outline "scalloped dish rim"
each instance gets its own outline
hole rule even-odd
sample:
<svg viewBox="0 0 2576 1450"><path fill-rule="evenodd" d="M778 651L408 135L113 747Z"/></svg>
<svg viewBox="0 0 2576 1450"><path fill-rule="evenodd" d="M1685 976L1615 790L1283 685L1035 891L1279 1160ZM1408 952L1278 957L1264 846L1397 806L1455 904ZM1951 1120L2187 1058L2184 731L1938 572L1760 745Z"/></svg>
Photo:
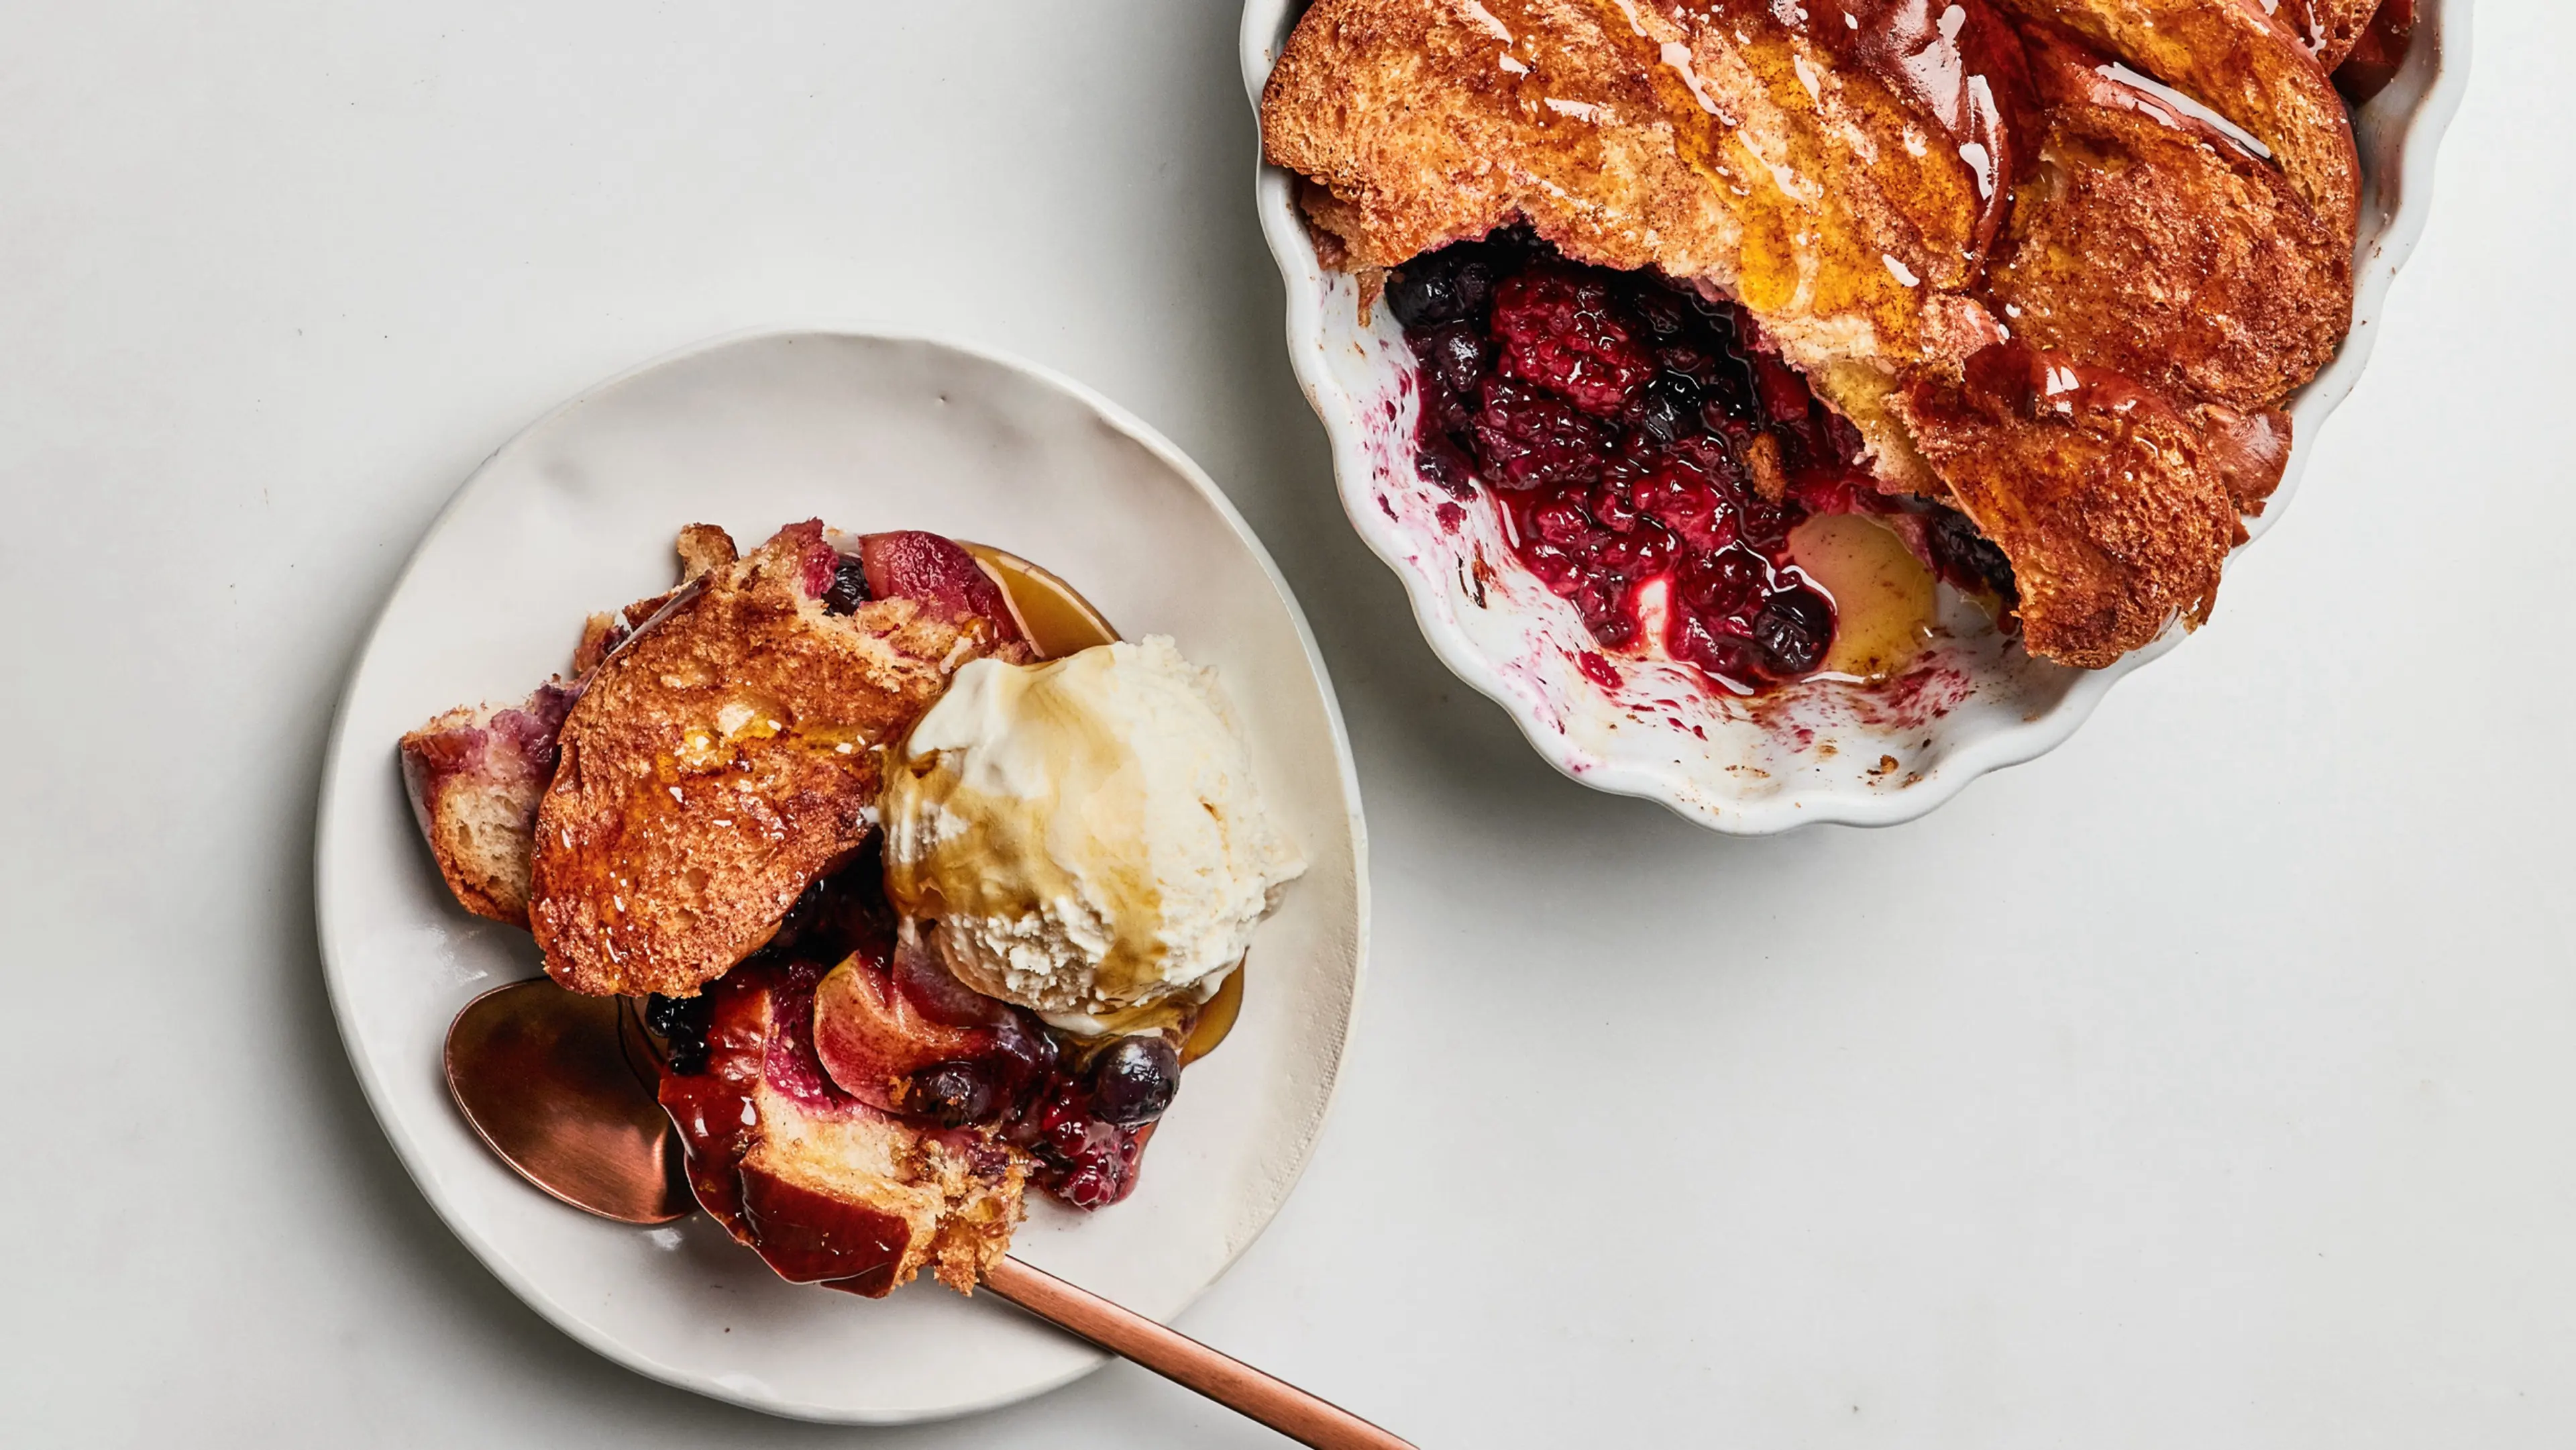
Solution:
<svg viewBox="0 0 2576 1450"><path fill-rule="evenodd" d="M1419 517L1406 520L1379 486L1389 475L1370 443L1385 440L1410 383L1369 356L1393 335L1385 320L1373 338L1348 311L1328 325L1326 304L1351 292L1350 281L1323 269L1294 202L1290 175L1255 158L1258 220L1285 283L1287 347L1297 379L1328 434L1341 501L1356 531L1402 581L1427 643L1453 674L1503 706L1536 751L1562 773L1595 789L1654 800L1699 825L1734 835L1769 835L1820 822L1883 827L1915 819L1946 803L1979 776L2036 758L2069 739L2116 682L2180 642L2181 628L2097 671L2066 670L2012 651L2020 679L2004 679L2002 652L1989 650L1989 675L1960 670L1971 692L1929 714L1874 721L1842 720L1859 735L1813 748L1814 729L1797 728L1794 746L1808 768L1840 756L1842 781L1811 767L1780 783L1775 757L1725 749L1663 700L1621 700L1599 687L1549 690L1527 658L1503 659L1463 623L1452 596L1458 559L1426 563L1442 553ZM2251 547L2290 504L2326 420L2355 387L2376 342L2371 325L2426 223L2438 150L2466 87L2469 0L2434 0L2419 19L2411 53L2394 81L2354 117L2365 169L2363 222L2356 248L2354 326L2333 361L2292 398L2295 442L2284 479L2264 515L2246 521ZM1279 47L1302 8L1295 0L1247 0L1239 40L1246 84L1255 109ZM1527 642L1562 656L1570 668L1589 649L1570 610L1493 608L1477 588L1478 613L1517 616ZM1978 687L2029 683L2046 674L2054 697L1961 712ZM1335 350L1356 354L1360 371L1386 384L1366 396L1354 394ZM1898 750L1921 754L1922 766L1900 775ZM1859 764L1884 745L1877 770ZM1777 698L1798 697L1816 687L1798 685Z"/></svg>

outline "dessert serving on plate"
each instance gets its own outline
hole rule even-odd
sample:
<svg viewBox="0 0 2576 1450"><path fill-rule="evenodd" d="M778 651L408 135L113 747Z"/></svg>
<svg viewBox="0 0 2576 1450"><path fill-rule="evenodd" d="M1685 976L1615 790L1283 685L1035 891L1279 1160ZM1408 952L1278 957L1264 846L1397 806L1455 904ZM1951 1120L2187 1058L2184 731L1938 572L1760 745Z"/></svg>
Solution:
<svg viewBox="0 0 2576 1450"><path fill-rule="evenodd" d="M1806 0L1317 0L1284 37L1260 98L1265 156L1288 173L1317 260L1350 283L1324 294L1325 333L1354 341L1300 367L1351 397L1371 474L1363 530L1411 579L1436 643L1541 734L1567 740L1560 764L1692 776L1689 740L1739 774L1726 788L1753 797L1868 741L1890 788L1937 764L1879 755L1874 741L1917 737L1980 693L2020 714L2043 709L2045 671L2103 669L2209 617L2225 562L2284 477L2294 394L2334 358L2351 325L2363 170L2344 96L2385 85L2403 54L2414 5L2363 0ZM1579 680L1626 713L1586 738ZM1383 356L1398 374L1393 391L1370 396L1370 368Z"/></svg>
<svg viewBox="0 0 2576 1450"><path fill-rule="evenodd" d="M680 585L586 625L572 667L515 707L452 710L403 737L400 757L419 823L455 900L472 913L527 927L561 987L629 1000L628 1036L676 1130L697 1204L784 1277L880 1297L924 1270L968 1291L1007 1248L1029 1184L1081 1211L1120 1201L1186 1064L1216 1045L1233 1019L1248 942L1302 862L1268 820L1223 693L1165 639L1104 643L1044 659L1049 634L1012 590L1037 571L924 532L837 535L808 520L742 556L722 530L695 524L679 535Z"/></svg>

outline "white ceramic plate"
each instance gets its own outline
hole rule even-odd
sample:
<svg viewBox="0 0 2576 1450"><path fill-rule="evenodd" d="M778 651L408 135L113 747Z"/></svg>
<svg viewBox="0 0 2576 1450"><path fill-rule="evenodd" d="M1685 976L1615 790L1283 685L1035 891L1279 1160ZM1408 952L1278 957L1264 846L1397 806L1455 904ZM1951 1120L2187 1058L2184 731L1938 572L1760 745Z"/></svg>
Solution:
<svg viewBox="0 0 2576 1450"><path fill-rule="evenodd" d="M1142 424L1077 385L1017 362L918 338L798 331L726 340L646 366L573 400L502 448L471 477L419 547L377 623L341 704L325 769L318 834L318 915L331 997L358 1079L410 1172L442 1217L495 1274L548 1319L601 1354L674 1385L777 1414L829 1421L900 1423L992 1407L1067 1383L1104 1358L985 1295L971 1302L923 1280L880 1302L782 1282L702 1215L665 1228L622 1227L562 1206L521 1182L480 1144L447 1099L440 1047L453 1012L484 988L539 972L526 934L469 916L450 902L414 827L395 766L398 734L461 701L514 700L566 662L583 616L668 586L674 532L692 520L723 524L747 550L781 524L814 516L855 532L912 526L991 543L1046 565L1074 583L1127 634L1171 633L1189 658L1218 670L1241 715L1268 800L1311 864L1252 945L1244 1016L1223 1050L1191 1069L1128 1201L1088 1217L1036 1200L1014 1250L1036 1264L1157 1318L1170 1318L1219 1275L1271 1219L1304 1165L1329 1103L1363 966L1367 912L1363 826L1349 750L1327 678L1289 589L1239 516L1196 467Z"/></svg>
<svg viewBox="0 0 2576 1450"><path fill-rule="evenodd" d="M1572 607L1550 593L1512 559L1489 507L1442 511L1449 497L1414 471L1412 360L1386 308L1361 325L1353 279L1320 266L1286 172L1262 166L1256 189L1262 226L1285 280L1291 362L1328 433L1344 508L1364 541L1403 579L1419 624L1437 656L1465 681L1503 705L1541 755L1573 778L1603 790L1655 799L1695 822L1734 834L1768 834L1819 821L1888 826L1929 812L1981 774L2034 758L2066 740L2117 680L2180 641L2179 631L2101 671L2075 671L2034 659L1978 625L1965 605L1953 614L1959 637L1929 652L1930 687L1902 699L1843 685L1801 685L1755 713L1712 697L1685 666L1619 659L1620 688L1606 691L1585 675L1580 658L1596 649ZM2355 325L2338 358L2293 400L2295 446L2287 475L2264 518L2248 522L2258 538L2285 510L2326 417L2353 388L2377 334L2373 325L2394 275L2420 233L2431 198L2434 156L2466 82L2469 0L2428 0L2405 69L2356 119L2366 185L2357 251ZM1247 0L1239 55L1254 104L1304 0Z"/></svg>

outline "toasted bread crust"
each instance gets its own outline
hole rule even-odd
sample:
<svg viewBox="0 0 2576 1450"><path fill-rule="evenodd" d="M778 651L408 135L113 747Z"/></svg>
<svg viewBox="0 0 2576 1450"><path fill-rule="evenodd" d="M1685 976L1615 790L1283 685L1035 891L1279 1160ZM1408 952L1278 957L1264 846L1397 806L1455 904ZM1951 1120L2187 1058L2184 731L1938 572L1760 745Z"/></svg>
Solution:
<svg viewBox="0 0 2576 1450"><path fill-rule="evenodd" d="M576 687L558 676L515 707L459 707L402 736L397 752L409 800L444 881L460 904L476 915L527 927L533 824L556 761L556 734L575 697Z"/></svg>
<svg viewBox="0 0 2576 1450"><path fill-rule="evenodd" d="M1839 359L1962 357L1995 335L1973 312L1940 300L1970 280L1984 211L1975 174L1951 147L1904 144L1913 117L1895 94L1862 68L1838 68L1821 48L1760 12L1673 18L1656 7L1632 6L1634 24L1579 0L1500 0L1483 7L1437 0L1320 0L1294 32L1264 90L1261 125L1268 158L1322 184L1308 210L1345 245L1349 267L1384 267L1520 217L1578 261L1703 280L1746 303L1792 359L1813 370Z"/></svg>
<svg viewBox="0 0 2576 1450"><path fill-rule="evenodd" d="M2350 250L2295 196L2280 173L2234 147L2132 111L2072 99L2050 111L2034 175L2022 184L1987 284L2018 339L2118 370L2177 400L2205 400L2254 411L2269 407L2331 360L2351 316Z"/></svg>
<svg viewBox="0 0 2576 1450"><path fill-rule="evenodd" d="M2356 49L2381 6L2381 0L2290 0L2282 6L2281 17L2312 52L2323 70L2331 73Z"/></svg>
<svg viewBox="0 0 2576 1450"><path fill-rule="evenodd" d="M2189 628L2205 620L2238 525L2237 504L2217 470L2204 465L2202 436L2166 403L2119 377L2016 345L2002 345L1973 359L1961 384L1919 380L1895 402L1917 440L1950 486L1955 503L2013 560L2024 635L2031 651L2082 667L2099 668L2156 639L2177 617Z"/></svg>
<svg viewBox="0 0 2576 1450"><path fill-rule="evenodd" d="M900 598L869 601L847 616L828 614L820 603L837 559L818 521L789 527L745 559L708 570L705 590L601 667L562 725L560 765L538 813L529 920L552 976L582 992L690 995L764 943L804 886L861 845L879 782L876 751L929 705L955 667L998 642L994 622Z"/></svg>
<svg viewBox="0 0 2576 1450"><path fill-rule="evenodd" d="M2309 46L2256 0L1997 0L2006 7L2037 20L2060 25L2161 82L2190 94L2258 139L2273 153L2287 179L2349 253L2357 228L2361 176L2358 154L2341 98Z"/></svg>
<svg viewBox="0 0 2576 1450"><path fill-rule="evenodd" d="M675 549L681 568L681 578L672 588L640 600L617 612L593 614L587 618L572 664L576 677L587 677L635 629L641 627L673 599L682 587L713 569L730 566L739 559L735 544L727 533L714 525L691 524L680 530Z"/></svg>

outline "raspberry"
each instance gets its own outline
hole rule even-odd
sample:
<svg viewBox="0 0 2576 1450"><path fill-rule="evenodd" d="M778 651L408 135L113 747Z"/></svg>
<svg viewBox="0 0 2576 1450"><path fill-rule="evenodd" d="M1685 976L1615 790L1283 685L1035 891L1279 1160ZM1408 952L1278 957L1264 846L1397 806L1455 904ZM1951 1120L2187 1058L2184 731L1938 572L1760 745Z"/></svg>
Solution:
<svg viewBox="0 0 2576 1450"><path fill-rule="evenodd" d="M1539 537L1550 544L1569 549L1578 549L1588 542L1595 531L1592 522L1578 504L1560 498L1533 511L1531 517Z"/></svg>
<svg viewBox="0 0 2576 1450"><path fill-rule="evenodd" d="M1497 288L1492 327L1500 348L1499 370L1511 377L1549 389L1589 413L1604 417L1616 414L1655 371L1652 360L1614 310L1610 290L1603 282L1549 266L1514 275Z"/></svg>
<svg viewBox="0 0 2576 1450"><path fill-rule="evenodd" d="M1587 484L1598 479L1607 460L1608 442L1600 427L1548 393L1497 377L1487 378L1481 389L1481 407L1473 421L1473 438L1488 482L1499 489L1524 490L1546 485Z"/></svg>
<svg viewBox="0 0 2576 1450"><path fill-rule="evenodd" d="M1657 520L1639 520L1631 531L1613 534L1597 543L1593 552L1598 567L1622 576L1625 581L1641 580L1660 573L1670 567L1679 551L1679 539Z"/></svg>
<svg viewBox="0 0 2576 1450"><path fill-rule="evenodd" d="M1603 527L1624 534L1636 526L1640 514L1625 489L1606 482L1593 490L1586 503L1589 512Z"/></svg>
<svg viewBox="0 0 2576 1450"><path fill-rule="evenodd" d="M1740 547L1730 547L1703 556L1686 564L1678 579L1680 595L1689 613L1709 619L1726 619L1737 615L1750 605L1770 570L1760 555Z"/></svg>
<svg viewBox="0 0 2576 1450"><path fill-rule="evenodd" d="M1142 1146L1140 1129L1119 1128L1094 1118L1086 1120L1084 1140L1078 1149L1065 1155L1068 1160L1060 1178L1041 1173L1041 1185L1075 1208L1092 1210L1123 1199L1134 1187L1137 1159Z"/></svg>
<svg viewBox="0 0 2576 1450"><path fill-rule="evenodd" d="M1570 592L1581 579L1581 566L1564 548L1543 542L1524 543L1520 550L1523 560L1535 576L1552 591L1561 596Z"/></svg>
<svg viewBox="0 0 2576 1450"><path fill-rule="evenodd" d="M1073 1207L1088 1211L1116 1202L1122 1182L1112 1171L1087 1167L1068 1174L1055 1190L1058 1196Z"/></svg>
<svg viewBox="0 0 2576 1450"><path fill-rule="evenodd" d="M1629 489L1633 507L1662 521L1698 552L1721 549L1734 542L1739 532L1738 520L1727 489L1705 469L1698 467L1688 455L1676 453Z"/></svg>

